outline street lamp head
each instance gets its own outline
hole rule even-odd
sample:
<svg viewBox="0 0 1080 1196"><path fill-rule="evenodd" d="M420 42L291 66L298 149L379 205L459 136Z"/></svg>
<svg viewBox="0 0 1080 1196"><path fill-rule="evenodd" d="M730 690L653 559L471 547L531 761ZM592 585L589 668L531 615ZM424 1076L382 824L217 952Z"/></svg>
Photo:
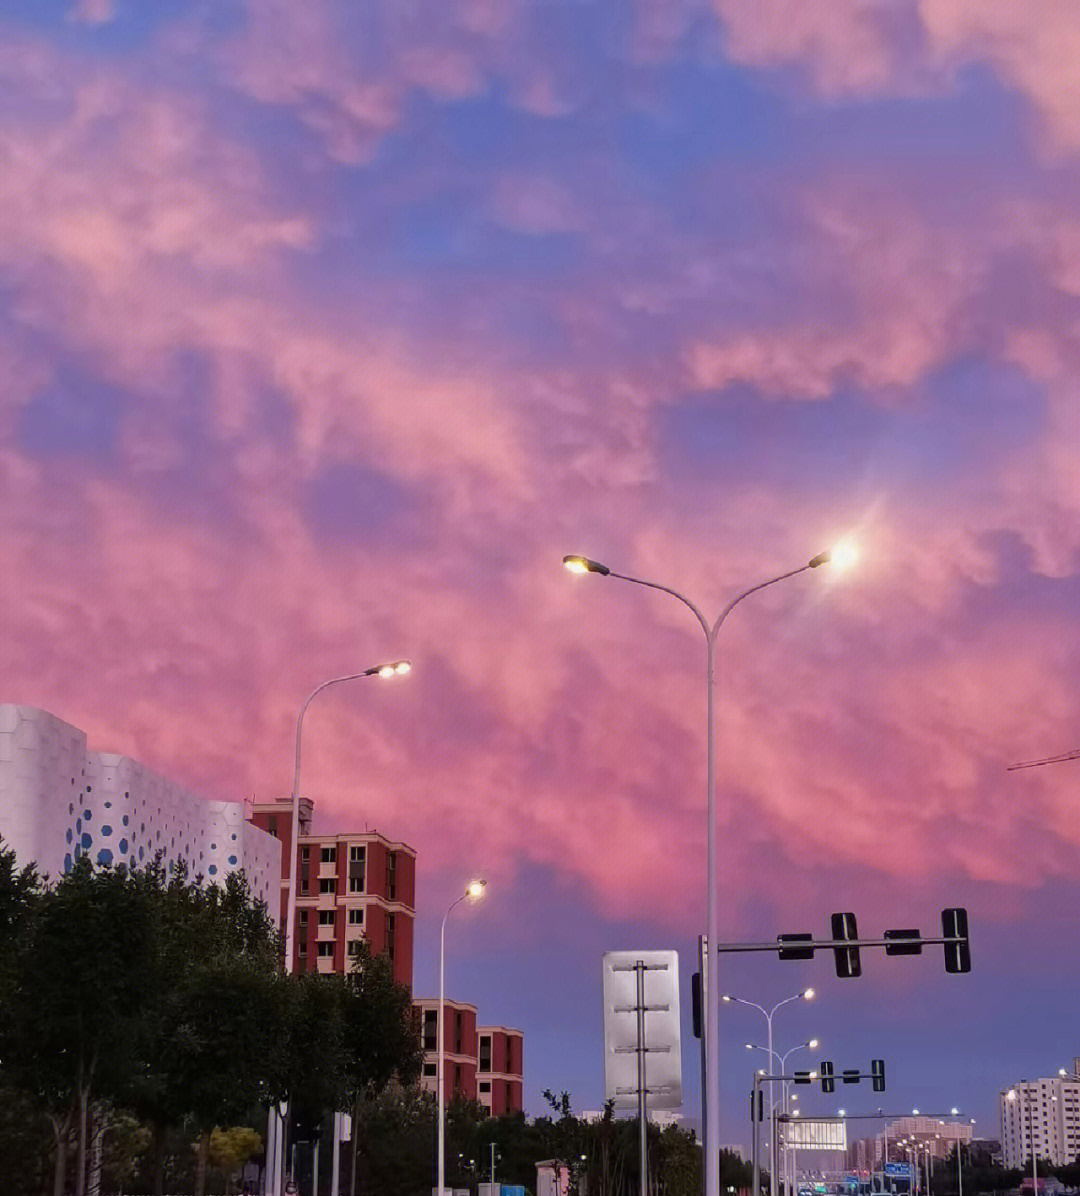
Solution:
<svg viewBox="0 0 1080 1196"><path fill-rule="evenodd" d="M724 1003L729 1003L734 999L728 994L722 994L721 999Z"/></svg>
<svg viewBox="0 0 1080 1196"><path fill-rule="evenodd" d="M845 540L838 543L830 549L818 554L809 561L809 568L816 568L824 564L831 564L837 571L845 571L854 565L858 557L858 551L853 542Z"/></svg>
<svg viewBox="0 0 1080 1196"><path fill-rule="evenodd" d="M755 1049L754 1048L754 1044L747 1042L745 1045L746 1049L751 1050Z"/></svg>
<svg viewBox="0 0 1080 1196"><path fill-rule="evenodd" d="M819 1045L819 1040L815 1038L808 1041L806 1045L810 1049L816 1049Z"/></svg>
<svg viewBox="0 0 1080 1196"><path fill-rule="evenodd" d="M955 1107L951 1107L950 1113L953 1117L959 1114L959 1109Z"/></svg>
<svg viewBox="0 0 1080 1196"><path fill-rule="evenodd" d="M1063 1068L1059 1068L1058 1073L1060 1077L1066 1077L1067 1073L1066 1069L1062 1067Z"/></svg>
<svg viewBox="0 0 1080 1196"><path fill-rule="evenodd" d="M371 675L376 674L383 678L388 678L397 675L403 675L409 672L411 668L411 662L407 660L399 660L383 664L367 671L367 675Z"/></svg>
<svg viewBox="0 0 1080 1196"><path fill-rule="evenodd" d="M844 1108L840 1108L838 1111L839 1116L843 1117L846 1116L846 1111Z"/></svg>
<svg viewBox="0 0 1080 1196"><path fill-rule="evenodd" d="M578 555L568 555L563 557L563 565L568 571L579 574L590 573L596 573L602 575L607 575L611 572L608 567L594 560Z"/></svg>
<svg viewBox="0 0 1080 1196"><path fill-rule="evenodd" d="M466 896L472 901L476 901L482 898L485 894L486 880L480 879L475 879L470 881L466 889Z"/></svg>
<svg viewBox="0 0 1080 1196"><path fill-rule="evenodd" d="M919 1111L917 1108L913 1108L912 1113L915 1117L919 1115Z"/></svg>
<svg viewBox="0 0 1080 1196"><path fill-rule="evenodd" d="M806 1000L812 1000L815 995L815 991L812 987L808 988L801 993L801 997Z"/></svg>

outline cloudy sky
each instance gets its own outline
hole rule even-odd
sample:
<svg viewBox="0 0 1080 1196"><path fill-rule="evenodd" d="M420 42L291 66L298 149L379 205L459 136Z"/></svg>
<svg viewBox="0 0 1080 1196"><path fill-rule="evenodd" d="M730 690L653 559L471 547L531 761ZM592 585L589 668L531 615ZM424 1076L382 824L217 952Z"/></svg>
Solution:
<svg viewBox="0 0 1080 1196"><path fill-rule="evenodd" d="M1080 18L1066 0L368 0L0 0L0 700L39 705L88 730L92 746L125 752L217 799L287 793L296 709L318 681L405 654L416 664L408 680L357 685L320 699L306 725L304 782L323 830L376 827L419 852L417 990L435 990L438 920L470 872L487 874L490 901L453 919L449 989L526 1034L526 1105L539 1112L543 1087L569 1090L578 1109L602 1102L601 953L611 948L676 947L688 969L704 918L704 647L688 611L664 595L559 568L574 551L684 591L714 615L734 593L849 535L862 546L856 571L807 573L741 605L721 634L719 773L724 935L733 940L825 928L832 910L854 910L862 930L936 925L943 904L970 908L974 972L945 977L938 948L919 960L866 955L863 980L837 982L830 963L727 956L722 987L765 1004L815 983L820 999L777 1015L779 1046L817 1033L840 1068L887 1057L889 1110L962 1107L993 1135L998 1089L1078 1055L1080 762L1007 774L1008 763L1080 747ZM743 1140L749 1054L761 1018L725 1012L724 1139ZM696 1114L698 1062L686 1050L688 1113ZM842 1103L868 1110L882 1099L851 1088Z"/></svg>

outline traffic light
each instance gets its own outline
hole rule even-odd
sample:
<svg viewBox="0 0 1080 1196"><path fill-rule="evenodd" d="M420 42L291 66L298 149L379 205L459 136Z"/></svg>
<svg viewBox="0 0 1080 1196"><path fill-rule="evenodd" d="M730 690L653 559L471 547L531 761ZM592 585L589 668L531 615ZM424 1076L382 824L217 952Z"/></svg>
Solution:
<svg viewBox="0 0 1080 1196"><path fill-rule="evenodd" d="M871 1066L872 1087L874 1092L881 1092L885 1091L885 1067L884 1060L880 1059L871 1059Z"/></svg>
<svg viewBox="0 0 1080 1196"><path fill-rule="evenodd" d="M793 1074L793 1082L796 1084L809 1084L813 1081L811 1079L812 1073L809 1071L796 1070Z"/></svg>
<svg viewBox="0 0 1080 1196"><path fill-rule="evenodd" d="M752 1091L750 1095L750 1115L751 1121L763 1122L764 1118L763 1093L759 1088L756 1093L757 1099L757 1109L755 1118L754 1099L754 1092Z"/></svg>
<svg viewBox="0 0 1080 1196"><path fill-rule="evenodd" d="M841 1074L842 1082L846 1084L855 1084L859 1082L861 1074L858 1068L854 1069L846 1069Z"/></svg>
<svg viewBox="0 0 1080 1196"><path fill-rule="evenodd" d="M955 942L944 943L945 967L946 973L968 973L971 969L967 913L965 908L947 908L942 911L942 931L943 937L959 939Z"/></svg>
<svg viewBox="0 0 1080 1196"><path fill-rule="evenodd" d="M822 1092L826 1094L834 1093L835 1089L834 1071L832 1062L824 1059L820 1064L819 1070Z"/></svg>
<svg viewBox="0 0 1080 1196"><path fill-rule="evenodd" d="M812 943L814 935L807 933L801 934L782 934L777 936L777 940L781 945L778 955L780 960L808 960L814 957L814 946L803 946L799 944Z"/></svg>
<svg viewBox="0 0 1080 1196"><path fill-rule="evenodd" d="M839 978L854 978L861 975L860 951L857 946L834 947L836 971ZM836 940L851 941L857 940L857 927L854 912L832 913L831 920L832 938Z"/></svg>
<svg viewBox="0 0 1080 1196"><path fill-rule="evenodd" d="M691 978L692 1020L693 1036L698 1039L702 1039L702 1007L701 972L694 972Z"/></svg>
<svg viewBox="0 0 1080 1196"><path fill-rule="evenodd" d="M884 937L887 941L885 951L887 955L898 955L921 954L922 946L920 931L916 929L894 929L884 931Z"/></svg>

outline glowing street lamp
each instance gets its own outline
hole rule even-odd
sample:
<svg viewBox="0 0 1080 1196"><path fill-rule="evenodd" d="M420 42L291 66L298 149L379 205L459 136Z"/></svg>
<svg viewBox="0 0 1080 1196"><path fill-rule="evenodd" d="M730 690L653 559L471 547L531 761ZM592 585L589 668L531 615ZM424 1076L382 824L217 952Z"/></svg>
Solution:
<svg viewBox="0 0 1080 1196"><path fill-rule="evenodd" d="M445 954L445 935L446 923L450 913L460 902L467 900L475 904L485 895L486 880L474 879L469 882L464 892L451 903L442 920L440 935L439 996L437 1026L438 1043L437 1064L438 1165L438 1181L437 1196L446 1196L445 1177L445 1102L444 1079L444 1017L445 995L444 990Z"/></svg>

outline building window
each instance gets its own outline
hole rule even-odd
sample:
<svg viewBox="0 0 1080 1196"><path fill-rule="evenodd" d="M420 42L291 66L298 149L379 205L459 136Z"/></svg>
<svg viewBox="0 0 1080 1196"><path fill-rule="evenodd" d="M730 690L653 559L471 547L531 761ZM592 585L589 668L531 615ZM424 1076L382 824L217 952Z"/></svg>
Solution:
<svg viewBox="0 0 1080 1196"><path fill-rule="evenodd" d="M479 1085L479 1091L482 1093L490 1093L491 1089L491 1081L482 1081Z"/></svg>
<svg viewBox="0 0 1080 1196"><path fill-rule="evenodd" d="M364 891L365 881L366 851L364 845L351 845L350 849L349 866L349 893L360 893Z"/></svg>
<svg viewBox="0 0 1080 1196"><path fill-rule="evenodd" d="M434 1063L424 1063L423 1068L423 1076L434 1077L437 1073L437 1065Z"/></svg>
<svg viewBox="0 0 1080 1196"><path fill-rule="evenodd" d="M390 851L387 857L387 895L389 900L396 900L396 883L397 851Z"/></svg>
<svg viewBox="0 0 1080 1196"><path fill-rule="evenodd" d="M363 940L352 940L347 943L347 956L354 958L360 954L361 942Z"/></svg>
<svg viewBox="0 0 1080 1196"><path fill-rule="evenodd" d="M333 926L335 923L335 910L332 909L328 910L319 910L319 926Z"/></svg>
<svg viewBox="0 0 1080 1196"><path fill-rule="evenodd" d="M319 885L319 890L320 894L333 894L335 891L335 878L331 877L320 878Z"/></svg>
<svg viewBox="0 0 1080 1196"><path fill-rule="evenodd" d="M348 909L348 921L350 925L363 925L364 921L364 909L360 907Z"/></svg>
<svg viewBox="0 0 1080 1196"><path fill-rule="evenodd" d="M479 1058L478 1069L483 1072L490 1072L492 1069L491 1065L492 1057L492 1041L490 1035L481 1035L479 1043Z"/></svg>
<svg viewBox="0 0 1080 1196"><path fill-rule="evenodd" d="M267 830L270 835L276 837L278 836L278 815L269 815L267 821Z"/></svg>
<svg viewBox="0 0 1080 1196"><path fill-rule="evenodd" d="M461 1011L454 1011L454 1052L458 1054L462 1054L463 1020Z"/></svg>
<svg viewBox="0 0 1080 1196"><path fill-rule="evenodd" d="M321 942L317 944L317 952L319 958L332 958L334 951L334 942Z"/></svg>
<svg viewBox="0 0 1080 1196"><path fill-rule="evenodd" d="M430 1052L438 1050L437 1037L437 1021L438 1015L437 1010L424 1010L423 1034L424 1038L424 1050Z"/></svg>
<svg viewBox="0 0 1080 1196"><path fill-rule="evenodd" d="M306 930L308 925L309 913L307 909L302 909L298 911L299 921L299 926L301 930Z"/></svg>
<svg viewBox="0 0 1080 1196"><path fill-rule="evenodd" d="M301 862L308 862L310 859L310 846L306 845L302 845L300 848L300 856Z"/></svg>
<svg viewBox="0 0 1080 1196"><path fill-rule="evenodd" d="M462 1091L462 1070L460 1064L454 1064L454 1076L453 1091L456 1093Z"/></svg>
<svg viewBox="0 0 1080 1196"><path fill-rule="evenodd" d="M321 848L321 863L332 863L336 861L336 846L325 846Z"/></svg>
<svg viewBox="0 0 1080 1196"><path fill-rule="evenodd" d="M389 913L386 920L386 955L392 961L394 960L395 950L395 915Z"/></svg>

